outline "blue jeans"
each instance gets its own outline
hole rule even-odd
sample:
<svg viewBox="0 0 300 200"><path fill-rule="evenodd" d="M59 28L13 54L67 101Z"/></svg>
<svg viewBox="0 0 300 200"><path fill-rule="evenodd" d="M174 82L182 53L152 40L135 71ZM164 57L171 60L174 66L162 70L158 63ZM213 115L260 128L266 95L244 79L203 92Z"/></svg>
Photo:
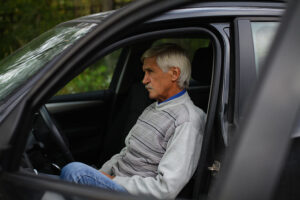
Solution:
<svg viewBox="0 0 300 200"><path fill-rule="evenodd" d="M109 190L128 193L125 188L124 188L120 185L116 183L111 179L104 175L102 173L95 169L89 166L79 162L72 162L63 167L60 177L63 180L86 185L94 186Z"/></svg>

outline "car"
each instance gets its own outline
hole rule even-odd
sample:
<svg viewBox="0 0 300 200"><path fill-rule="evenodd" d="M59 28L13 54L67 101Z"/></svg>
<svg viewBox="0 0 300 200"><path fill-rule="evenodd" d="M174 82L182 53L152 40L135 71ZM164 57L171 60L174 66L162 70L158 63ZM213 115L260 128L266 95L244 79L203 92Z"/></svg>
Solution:
<svg viewBox="0 0 300 200"><path fill-rule="evenodd" d="M144 51L152 45L171 42L179 44L186 49L192 61L192 77L188 91L194 103L207 113L207 118L199 163L195 174L176 199L205 199L211 196L221 199L268 198L273 189L280 172L287 146L279 151L282 159L273 165L278 170L265 182L260 180L254 166L247 168L247 156L241 159L242 153L257 149L252 157L252 161L267 143L268 138L259 139L261 145L245 146L240 132L247 134L247 126L243 123L252 122L248 106L254 110L265 111L263 106L257 107L257 102L251 105L252 94L257 83L262 88L266 76L265 61L273 41L277 42L280 37L274 38L287 6L286 2L276 1L255 1L251 2L233 1L192 2L180 1L137 1L122 9L83 17L59 24L7 58L0 62L0 153L0 194L3 199L136 199L147 198L109 192L101 189L64 182L56 178L63 166L72 161L80 161L98 168L113 155L119 152L124 145L124 138L145 107L151 103L141 82L143 75L140 58ZM296 197L296 189L288 190L290 184L284 184L279 197L286 199ZM261 184L256 184L262 188L249 187L250 180L270 185L264 192ZM250 132L262 127L254 123ZM245 197L246 188L254 188ZM259 159L263 166L265 156ZM239 151L239 147L245 147L244 151ZM241 140L234 141L240 135ZM272 64L269 58L266 63ZM288 121L294 120L294 115Z"/></svg>

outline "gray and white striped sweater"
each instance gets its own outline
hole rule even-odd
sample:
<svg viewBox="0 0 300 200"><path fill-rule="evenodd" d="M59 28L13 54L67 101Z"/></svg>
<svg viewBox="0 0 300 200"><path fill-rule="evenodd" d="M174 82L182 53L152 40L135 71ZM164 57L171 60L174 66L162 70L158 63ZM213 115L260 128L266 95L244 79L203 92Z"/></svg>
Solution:
<svg viewBox="0 0 300 200"><path fill-rule="evenodd" d="M147 107L141 115L129 133L125 141L126 146L120 153L114 156L102 166L101 170L107 173L115 176L114 181L126 188L129 193L137 195L146 195L162 199L171 199L176 197L176 196L188 181L195 171L198 161L200 153L206 115L203 111L194 105L187 93L170 101L159 104L156 102Z"/></svg>

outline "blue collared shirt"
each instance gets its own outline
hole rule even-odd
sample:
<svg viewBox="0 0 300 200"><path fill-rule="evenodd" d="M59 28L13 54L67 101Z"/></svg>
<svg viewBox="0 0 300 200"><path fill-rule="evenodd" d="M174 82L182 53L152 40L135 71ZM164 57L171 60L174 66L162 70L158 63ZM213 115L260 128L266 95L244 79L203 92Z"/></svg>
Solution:
<svg viewBox="0 0 300 200"><path fill-rule="evenodd" d="M180 92L174 95L162 102L158 102L158 104L159 104L172 100L181 96L186 93L186 89L185 89Z"/></svg>

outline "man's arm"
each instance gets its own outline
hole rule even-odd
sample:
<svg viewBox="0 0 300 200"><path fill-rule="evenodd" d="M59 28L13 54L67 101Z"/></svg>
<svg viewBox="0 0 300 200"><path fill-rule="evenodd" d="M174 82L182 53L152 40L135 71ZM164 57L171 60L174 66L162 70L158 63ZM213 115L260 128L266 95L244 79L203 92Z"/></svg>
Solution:
<svg viewBox="0 0 300 200"><path fill-rule="evenodd" d="M197 166L198 161L200 154L203 134L201 130L198 130L193 127L191 122L186 122L176 128L174 135L170 140L166 151L159 164L158 169L158 175L155 177L148 177L144 178L136 175L131 177L124 177L116 176L113 180L123 186L129 193L137 195L147 195L155 197L161 199L174 199L184 186L189 180L193 174Z"/></svg>
<svg viewBox="0 0 300 200"><path fill-rule="evenodd" d="M115 155L109 160L103 164L101 168L99 170L100 172L104 172L104 175L109 175L110 177L112 173L112 169L111 171L113 165L123 156L125 152L127 147L125 147L120 151L121 152Z"/></svg>
<svg viewBox="0 0 300 200"><path fill-rule="evenodd" d="M111 179L114 179L115 177L116 176L112 176L106 173L99 170L101 173Z"/></svg>

